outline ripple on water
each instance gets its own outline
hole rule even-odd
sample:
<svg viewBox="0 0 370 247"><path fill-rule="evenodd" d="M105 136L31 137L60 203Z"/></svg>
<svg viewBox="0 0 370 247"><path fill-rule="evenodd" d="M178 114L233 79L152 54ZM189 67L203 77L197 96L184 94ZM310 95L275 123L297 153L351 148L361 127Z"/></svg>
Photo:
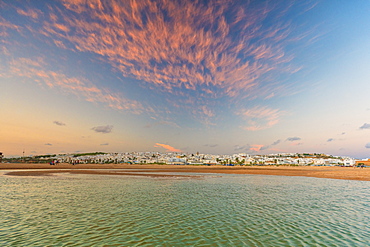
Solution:
<svg viewBox="0 0 370 247"><path fill-rule="evenodd" d="M201 246L313 246L317 245L334 246L365 246L370 241L369 228L370 216L368 183L354 181L349 185L346 181L322 179L269 176L249 176L227 175L219 177L206 177L201 180L188 180L98 176L65 174L56 178L50 177L1 177L0 199L2 203L0 223L0 245L27 246L89 246L93 245L122 246L182 246L186 245Z"/></svg>

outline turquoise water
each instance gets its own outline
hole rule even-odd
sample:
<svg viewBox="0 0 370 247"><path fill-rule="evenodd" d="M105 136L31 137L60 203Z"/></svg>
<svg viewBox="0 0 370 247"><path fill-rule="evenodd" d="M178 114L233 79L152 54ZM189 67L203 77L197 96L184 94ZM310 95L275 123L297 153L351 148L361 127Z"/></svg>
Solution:
<svg viewBox="0 0 370 247"><path fill-rule="evenodd" d="M28 177L0 176L0 246L370 246L370 182L296 177L250 175L205 175L201 178L152 178L128 176L118 176L60 174L50 177Z"/></svg>

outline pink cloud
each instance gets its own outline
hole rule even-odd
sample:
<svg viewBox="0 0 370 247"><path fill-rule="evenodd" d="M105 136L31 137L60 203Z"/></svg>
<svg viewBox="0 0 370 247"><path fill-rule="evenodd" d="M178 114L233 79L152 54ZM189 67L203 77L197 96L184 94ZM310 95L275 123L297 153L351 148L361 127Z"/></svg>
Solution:
<svg viewBox="0 0 370 247"><path fill-rule="evenodd" d="M22 10L24 9L17 9L17 13L21 15L22 15L33 18L34 19L40 18L38 17L43 14L42 13L40 10L34 9Z"/></svg>
<svg viewBox="0 0 370 247"><path fill-rule="evenodd" d="M263 146L264 148L264 145L257 144L253 144L252 146L251 144L250 150L258 152L260 151Z"/></svg>
<svg viewBox="0 0 370 247"><path fill-rule="evenodd" d="M154 146L155 147L161 147L165 149L170 152L183 152L179 149L177 149L169 145L165 144L156 143Z"/></svg>
<svg viewBox="0 0 370 247"><path fill-rule="evenodd" d="M242 94L250 96L256 95L261 78L267 84L266 76L272 71L291 73L285 70L292 57L285 53L291 26L279 21L268 27L263 25L265 18L284 15L292 4L287 4L281 9L268 8L264 5L250 5L246 2L237 8L226 1L212 1L207 4L197 1L168 1L162 0L155 2L147 0L135 1L99 0L86 2L81 0L62 0L63 8L56 10L44 24L42 34L54 39L57 46L67 48L64 44L68 42L71 46L69 49L101 55L104 59L126 76L141 80L150 85L167 92L180 91L184 88L193 91L198 91L219 97L228 96L233 98ZM231 19L225 16L234 16Z"/></svg>
<svg viewBox="0 0 370 247"><path fill-rule="evenodd" d="M121 73L125 77L135 78L139 86L179 96L171 103L171 107L178 106L185 109L199 121L208 125L214 125L214 120L217 116L216 107L219 103L218 99L234 102L240 99L253 99L258 98L267 99L280 96L287 92L286 84L275 80L282 74L291 74L300 70L292 62L294 56L285 49L293 42L303 43L304 39L309 39L311 33L304 30L294 31L284 17L292 7L293 2L270 5L241 1L241 4L230 4L230 1L194 1L190 0L176 1L160 0L156 1L148 0L127 1L115 0L61 0L59 5L49 4L47 14L35 8L14 8L21 17L39 25L27 25L20 27L10 24L0 17L0 35L6 36L8 28L26 30L34 35L61 49L68 49L74 52L88 53L113 67L113 71ZM137 101L128 99L121 94L96 85L84 78L71 77L57 71L49 71L41 67L17 72L29 77L34 73L36 81L41 85L60 90L70 94L74 94L86 101L103 103L111 108L139 113L143 111L153 111L152 107L144 107ZM272 127L279 122L281 112L273 109L261 109L269 112L258 115L250 110L240 113L246 120L247 124L244 129L254 131ZM271 24L265 25L267 19L276 20ZM305 33L302 37L297 38L297 33Z"/></svg>
<svg viewBox="0 0 370 247"><path fill-rule="evenodd" d="M0 15L0 37L5 37L9 35L7 31L9 30L7 29L12 29L20 31L21 29L20 27L7 21L3 18Z"/></svg>

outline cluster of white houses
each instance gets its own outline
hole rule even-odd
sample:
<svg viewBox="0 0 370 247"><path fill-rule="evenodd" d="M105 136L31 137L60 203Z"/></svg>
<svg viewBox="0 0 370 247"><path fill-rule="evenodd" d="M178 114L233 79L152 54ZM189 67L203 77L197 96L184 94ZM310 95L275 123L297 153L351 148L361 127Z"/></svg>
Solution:
<svg viewBox="0 0 370 247"><path fill-rule="evenodd" d="M111 153L91 155L74 155L65 154L57 155L53 158L59 162L64 163L97 163L101 164L108 163L148 164L166 164L189 165L315 165L319 166L323 165L332 166L338 165L347 166L353 166L357 162L353 159L348 157L336 157L319 154L281 154L259 155L251 155L243 153L228 155L198 154L178 153L141 152L131 152L129 153Z"/></svg>

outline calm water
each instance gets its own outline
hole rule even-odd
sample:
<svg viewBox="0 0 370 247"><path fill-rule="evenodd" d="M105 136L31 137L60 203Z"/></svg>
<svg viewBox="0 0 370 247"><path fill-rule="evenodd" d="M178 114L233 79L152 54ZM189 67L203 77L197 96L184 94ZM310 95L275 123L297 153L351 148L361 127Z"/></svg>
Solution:
<svg viewBox="0 0 370 247"><path fill-rule="evenodd" d="M53 177L24 177L0 176L0 246L188 246L370 246L370 182L294 177L247 175L206 175L200 179L153 178L121 176L59 174Z"/></svg>

